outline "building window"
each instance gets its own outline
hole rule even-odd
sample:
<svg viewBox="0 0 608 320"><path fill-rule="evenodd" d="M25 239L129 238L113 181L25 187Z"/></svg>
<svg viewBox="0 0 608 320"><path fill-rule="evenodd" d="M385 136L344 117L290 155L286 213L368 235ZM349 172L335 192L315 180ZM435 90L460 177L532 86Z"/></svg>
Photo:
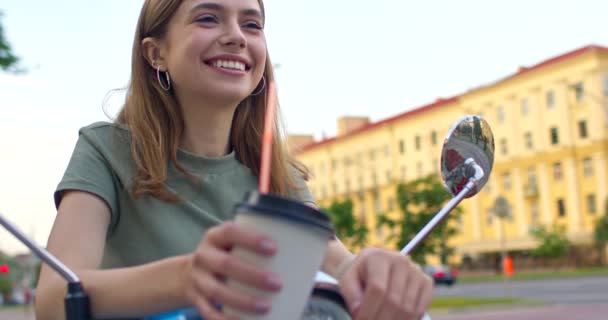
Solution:
<svg viewBox="0 0 608 320"><path fill-rule="evenodd" d="M587 197L586 201L587 203L587 209L588 213L592 214L596 213L597 208L596 207L596 198L595 194L588 194Z"/></svg>
<svg viewBox="0 0 608 320"><path fill-rule="evenodd" d="M533 149L533 145L532 134L531 132L526 132L524 135L525 145L528 150L532 150Z"/></svg>
<svg viewBox="0 0 608 320"><path fill-rule="evenodd" d="M556 127L552 127L550 130L551 144L554 145L558 144L559 142L559 135L558 128Z"/></svg>
<svg viewBox="0 0 608 320"><path fill-rule="evenodd" d="M590 158L586 158L584 159L583 160L583 172L585 177L589 177L593 176L593 166L592 159Z"/></svg>
<svg viewBox="0 0 608 320"><path fill-rule="evenodd" d="M581 120L578 124L579 131L579 135L581 139L587 138L588 134L587 128L587 124L585 120Z"/></svg>
<svg viewBox="0 0 608 320"><path fill-rule="evenodd" d="M536 172L534 167L529 167L527 171L528 171L528 183L531 185L536 185Z"/></svg>
<svg viewBox="0 0 608 320"><path fill-rule="evenodd" d="M526 98L525 98L521 100L521 108L522 116L524 116L524 117L528 115L529 111L528 99Z"/></svg>
<svg viewBox="0 0 608 320"><path fill-rule="evenodd" d="M582 82L579 82L573 86L573 88L575 92L575 98L577 102L582 102L584 98L584 92L585 94L584 86Z"/></svg>
<svg viewBox="0 0 608 320"><path fill-rule="evenodd" d="M554 180L558 181L561 180L562 176L561 163L559 162L553 164L553 168Z"/></svg>
<svg viewBox="0 0 608 320"><path fill-rule="evenodd" d="M487 225L492 225L493 221L494 213L492 209L488 209L486 212L486 221Z"/></svg>
<svg viewBox="0 0 608 320"><path fill-rule="evenodd" d="M554 91L551 90L546 93L546 104L549 109L552 109L555 105L555 96Z"/></svg>
<svg viewBox="0 0 608 320"><path fill-rule="evenodd" d="M350 193L351 191L351 186L350 181L351 180L347 179L345 181L345 189L346 193Z"/></svg>
<svg viewBox="0 0 608 320"><path fill-rule="evenodd" d="M503 123L505 118L505 115L503 106L499 106L497 110L497 119L499 123Z"/></svg>
<svg viewBox="0 0 608 320"><path fill-rule="evenodd" d="M500 140L500 145L501 153L502 155L506 155L508 152L507 144L507 140L504 138Z"/></svg>
<svg viewBox="0 0 608 320"><path fill-rule="evenodd" d="M390 183L392 179L392 175L390 170L387 170L385 173L385 175L387 183Z"/></svg>
<svg viewBox="0 0 608 320"><path fill-rule="evenodd" d="M406 180L406 168L407 167L403 166L401 168L401 180L404 181Z"/></svg>
<svg viewBox="0 0 608 320"><path fill-rule="evenodd" d="M370 160L374 160L375 158L375 149L371 149L369 152L369 154Z"/></svg>
<svg viewBox="0 0 608 320"><path fill-rule="evenodd" d="M608 97L608 73L603 75L603 94Z"/></svg>
<svg viewBox="0 0 608 320"><path fill-rule="evenodd" d="M532 201L530 205L531 218L531 222L534 224L538 224L539 220L539 213L538 204L536 201Z"/></svg>
<svg viewBox="0 0 608 320"><path fill-rule="evenodd" d="M504 175L503 173L503 186L504 190L509 190L511 187L511 178L509 173L505 173Z"/></svg>
<svg viewBox="0 0 608 320"><path fill-rule="evenodd" d="M399 142L399 150L400 154L404 154L405 152L405 142L402 138Z"/></svg>
<svg viewBox="0 0 608 320"><path fill-rule="evenodd" d="M560 217L564 217L566 214L565 204L563 199L559 199L557 200L557 204L558 216Z"/></svg>
<svg viewBox="0 0 608 320"><path fill-rule="evenodd" d="M421 178L423 175L423 164L422 162L418 162L417 165L417 173L419 178Z"/></svg>
<svg viewBox="0 0 608 320"><path fill-rule="evenodd" d="M321 198L324 199L327 197L327 191L324 185L321 189Z"/></svg>
<svg viewBox="0 0 608 320"><path fill-rule="evenodd" d="M331 164L332 170L336 170L337 166L337 161L336 159L332 159L331 162Z"/></svg>
<svg viewBox="0 0 608 320"><path fill-rule="evenodd" d="M382 211L382 204L380 198L376 195L374 200L374 204L375 212L376 214L380 214Z"/></svg>
<svg viewBox="0 0 608 320"><path fill-rule="evenodd" d="M390 149L389 145L385 145L384 149L384 153L385 157L389 157L390 155Z"/></svg>
<svg viewBox="0 0 608 320"><path fill-rule="evenodd" d="M431 134L431 142L434 147L437 143L437 133L436 131L432 131Z"/></svg>
<svg viewBox="0 0 608 320"><path fill-rule="evenodd" d="M390 213L391 212L395 209L395 202L393 198L389 198L388 201L387 205L387 209Z"/></svg>
<svg viewBox="0 0 608 320"><path fill-rule="evenodd" d="M343 164L346 168L347 167L351 165L351 158L347 156L346 157L345 156L343 160Z"/></svg>
<svg viewBox="0 0 608 320"><path fill-rule="evenodd" d="M416 136L415 139L415 147L417 151L420 150L421 146L421 138L420 136Z"/></svg>

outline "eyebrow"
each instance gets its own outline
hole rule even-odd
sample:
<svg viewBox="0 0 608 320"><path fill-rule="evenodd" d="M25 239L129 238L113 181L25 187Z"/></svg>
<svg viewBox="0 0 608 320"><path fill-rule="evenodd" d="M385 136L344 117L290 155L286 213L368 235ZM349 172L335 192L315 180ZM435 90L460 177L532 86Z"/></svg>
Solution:
<svg viewBox="0 0 608 320"><path fill-rule="evenodd" d="M220 4L212 2L202 2L193 7L191 11L197 11L195 10L205 9L217 11L224 11L225 7ZM241 9L240 12L243 15L248 16L252 16L256 17L260 19L264 19L260 11L256 9L251 8L247 8L245 9Z"/></svg>

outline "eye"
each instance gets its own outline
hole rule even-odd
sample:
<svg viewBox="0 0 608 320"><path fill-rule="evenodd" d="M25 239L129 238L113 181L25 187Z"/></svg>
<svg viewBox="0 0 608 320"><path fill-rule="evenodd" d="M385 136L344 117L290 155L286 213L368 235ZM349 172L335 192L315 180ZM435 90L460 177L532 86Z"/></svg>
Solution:
<svg viewBox="0 0 608 320"><path fill-rule="evenodd" d="M263 29L263 25L262 27L261 23L254 21L247 21L244 25L244 27L252 29L262 30Z"/></svg>
<svg viewBox="0 0 608 320"><path fill-rule="evenodd" d="M217 17L213 15L209 14L204 14L206 15L202 15L196 18L196 22L207 23L217 23L218 21Z"/></svg>

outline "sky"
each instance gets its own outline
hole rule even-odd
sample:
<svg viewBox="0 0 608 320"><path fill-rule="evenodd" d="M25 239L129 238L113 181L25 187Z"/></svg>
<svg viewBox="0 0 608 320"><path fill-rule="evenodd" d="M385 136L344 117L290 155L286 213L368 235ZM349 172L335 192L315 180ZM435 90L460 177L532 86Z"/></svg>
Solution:
<svg viewBox="0 0 608 320"><path fill-rule="evenodd" d="M438 98L457 95L515 72L519 66L527 66L589 44L608 46L608 29L605 14L608 10L608 0L513 0L505 1L471 0L372 0L266 0L267 22L265 31L272 61L280 66L277 71L278 89L284 123L289 133L312 134L317 138L336 135L336 118L347 115L367 116L376 121L431 103ZM95 121L106 121L119 110L124 96L112 89L124 87L129 82L132 39L142 0L36 0L0 0L4 32L27 72L21 75L0 74L0 213L41 245L45 245L56 213L52 195L65 170L77 138L78 129ZM0 229L0 250L13 254L27 251L7 232Z"/></svg>

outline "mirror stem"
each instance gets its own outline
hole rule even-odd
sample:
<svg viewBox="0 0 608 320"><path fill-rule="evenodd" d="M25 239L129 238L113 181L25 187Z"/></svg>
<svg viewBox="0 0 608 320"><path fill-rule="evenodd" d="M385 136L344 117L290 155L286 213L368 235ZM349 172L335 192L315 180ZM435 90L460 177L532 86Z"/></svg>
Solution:
<svg viewBox="0 0 608 320"><path fill-rule="evenodd" d="M431 233L436 226L440 224L451 211L455 207L460 203L471 190L475 187L477 183L484 175L483 169L471 158L468 158L464 163L468 165L465 169L469 180L460 192L447 203L415 236L400 252L403 255L409 255L419 244L423 240Z"/></svg>

